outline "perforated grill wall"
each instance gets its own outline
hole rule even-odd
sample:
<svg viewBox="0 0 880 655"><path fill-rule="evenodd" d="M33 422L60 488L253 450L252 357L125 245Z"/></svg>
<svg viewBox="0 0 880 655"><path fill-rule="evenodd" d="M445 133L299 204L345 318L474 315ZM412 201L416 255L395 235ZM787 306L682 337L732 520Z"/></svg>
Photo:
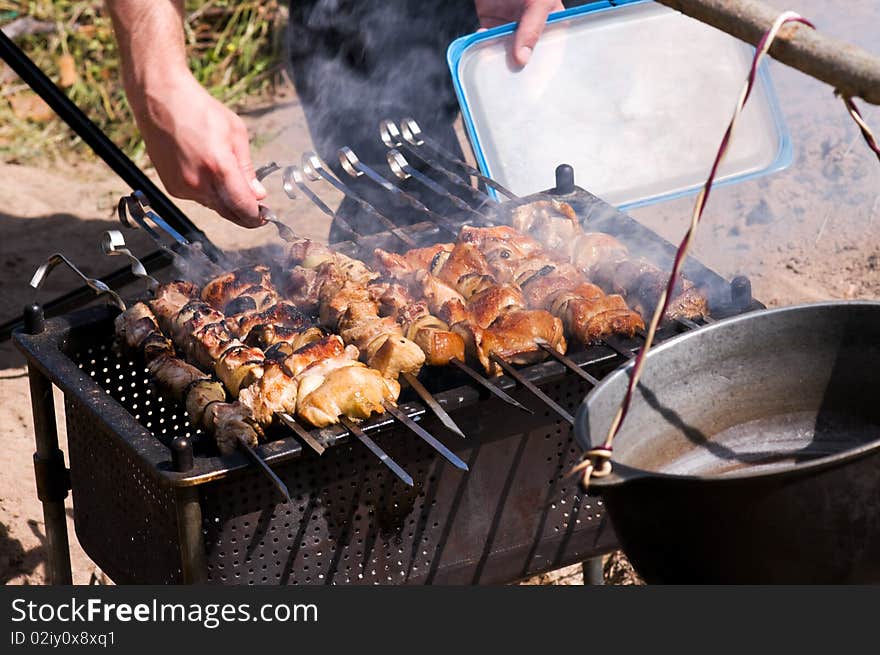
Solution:
<svg viewBox="0 0 880 655"><path fill-rule="evenodd" d="M568 426L546 410L531 416L491 399L452 414L469 438L463 441L429 418L424 426L457 452L471 467L466 475L449 465L409 432L396 427L374 437L417 481L414 490L404 486L357 441L332 448L319 457L309 452L304 458L275 468L295 497L291 504L281 502L263 476L252 470L199 487L209 582L225 584L346 584L503 583L609 551L615 541L598 499L582 497L575 481L564 477L579 457ZM67 400L77 534L87 551L115 582L180 582L181 576L173 492L160 490L110 434L102 434L75 400ZM193 430L182 408L157 392L141 364L117 357L111 347L97 345L77 355L79 366L164 444L182 433L199 439L201 451L209 447L207 436ZM576 407L588 388L570 375L541 387L570 411ZM534 398L514 392L522 403L537 409Z"/></svg>

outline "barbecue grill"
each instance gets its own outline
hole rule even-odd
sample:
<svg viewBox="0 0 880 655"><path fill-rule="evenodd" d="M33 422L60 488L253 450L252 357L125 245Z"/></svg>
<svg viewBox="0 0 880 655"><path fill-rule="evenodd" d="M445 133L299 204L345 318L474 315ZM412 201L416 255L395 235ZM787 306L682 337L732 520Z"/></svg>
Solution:
<svg viewBox="0 0 880 655"><path fill-rule="evenodd" d="M218 456L205 435L191 426L183 408L155 390L142 364L118 354L113 347L115 309L98 306L40 323L35 309L27 329L14 337L30 364L37 430L54 430L50 401L39 391L51 381L64 393L76 533L85 551L116 583L347 584L504 583L608 553L617 543L598 499L582 493L575 479L564 475L580 458L570 425L505 374L496 384L536 413L529 415L510 408L452 367L422 371L423 383L468 437L448 437L445 442L470 466L467 473L454 468L400 425L383 416L366 421L361 428L416 479L413 488L405 485L339 426L312 431L311 437L327 449L320 457L283 429L256 450L291 490L292 502L280 502L270 482L241 454ZM557 171L557 186L546 193L570 203L591 228L616 235L634 254L668 267L675 248L645 227L574 184L573 170L563 165ZM714 319L761 308L744 277L729 282L693 259L684 271L705 289ZM592 386L556 360L519 368L519 373L571 414ZM567 354L583 372L598 379L622 363L642 342L639 338L614 340ZM56 456L42 458L38 473L41 500L66 491L66 472ZM363 257L375 247L400 248L400 236L387 231L337 246L349 255ZM446 434L439 420L414 396L402 395L400 409L433 434ZM417 245L429 245L445 238L439 225L427 221L400 230ZM661 340L698 325L685 320L664 328ZM511 203L535 201L541 194Z"/></svg>

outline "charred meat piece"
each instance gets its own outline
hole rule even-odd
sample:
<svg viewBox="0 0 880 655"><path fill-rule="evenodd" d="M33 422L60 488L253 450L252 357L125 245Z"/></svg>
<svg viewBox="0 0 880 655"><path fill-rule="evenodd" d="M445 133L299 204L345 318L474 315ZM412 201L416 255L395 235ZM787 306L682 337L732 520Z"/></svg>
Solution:
<svg viewBox="0 0 880 655"><path fill-rule="evenodd" d="M248 267L240 268L214 278L205 285L201 293L201 298L217 310L226 311L224 308L233 300L239 297L247 289L254 287L270 288L271 284L271 273L269 267L259 265Z"/></svg>
<svg viewBox="0 0 880 655"><path fill-rule="evenodd" d="M494 353L511 363L518 364L528 364L543 360L546 356L542 349L535 344L540 341L547 343L560 353L565 353L566 343L562 322L548 312L537 310L513 310L506 313L478 336L477 347L479 359L487 371L499 374L497 367L490 359L490 354Z"/></svg>

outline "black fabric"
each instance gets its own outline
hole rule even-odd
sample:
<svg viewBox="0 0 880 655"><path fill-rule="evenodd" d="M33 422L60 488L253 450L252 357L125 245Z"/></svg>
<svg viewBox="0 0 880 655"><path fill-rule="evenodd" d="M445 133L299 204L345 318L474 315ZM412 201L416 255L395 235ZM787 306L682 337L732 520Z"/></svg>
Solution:
<svg viewBox="0 0 880 655"><path fill-rule="evenodd" d="M391 195L368 180L350 178L338 164L337 150L344 145L352 148L363 162L392 179L386 160L387 148L379 138L379 121L386 118L414 117L424 132L458 155L462 154L452 126L459 109L445 59L447 45L457 37L478 29L473 0L446 0L441 2L325 0L291 1L288 43L292 77L305 113L313 142L319 155L348 186L400 226L426 219L424 215L396 203ZM358 233L366 234L381 230L383 226L347 198L338 211ZM410 180L402 186L437 211L451 211L443 199ZM333 242L347 237L334 222L330 236Z"/></svg>

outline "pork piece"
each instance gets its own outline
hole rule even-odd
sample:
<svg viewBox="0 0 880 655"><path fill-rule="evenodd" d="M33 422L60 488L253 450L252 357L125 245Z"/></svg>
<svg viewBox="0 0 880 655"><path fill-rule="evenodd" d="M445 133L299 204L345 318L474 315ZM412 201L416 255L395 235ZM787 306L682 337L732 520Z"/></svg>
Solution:
<svg viewBox="0 0 880 655"><path fill-rule="evenodd" d="M491 327L476 334L476 348L478 359L488 372L499 375L502 371L489 359L492 352L513 364L528 364L543 360L547 356L536 342L543 341L549 344L560 353L565 353L566 344L562 322L550 313L540 310L512 310L500 317Z"/></svg>
<svg viewBox="0 0 880 655"><path fill-rule="evenodd" d="M286 302L278 302L265 310L257 312L251 312L227 318L227 325L232 333L239 338L246 340L251 331L258 326L270 325L278 327L301 329L311 326L311 321L293 304Z"/></svg>
<svg viewBox="0 0 880 655"><path fill-rule="evenodd" d="M224 306L222 311L226 316L233 317L241 316L250 313L260 313L266 311L282 300L274 289L261 286L252 286L242 291L240 295L232 299Z"/></svg>
<svg viewBox="0 0 880 655"><path fill-rule="evenodd" d="M115 319L115 330L118 337L127 350L143 353L144 360L148 363L161 356L174 354L173 344L161 332L155 317L149 306L143 302L138 302L130 307Z"/></svg>
<svg viewBox="0 0 880 655"><path fill-rule="evenodd" d="M616 294L587 298L571 292L561 292L553 301L550 308L554 315L561 317L570 334L583 344L589 345L611 334L633 335L637 329L645 328L640 316L629 309L623 298Z"/></svg>
<svg viewBox="0 0 880 655"><path fill-rule="evenodd" d="M473 296L468 300L468 307L474 320L482 328L487 328L497 319L511 309L516 308L525 309L525 301L519 290L512 286L495 284Z"/></svg>
<svg viewBox="0 0 880 655"><path fill-rule="evenodd" d="M425 271L416 272L412 287L419 290L417 295L422 295L428 303L429 308L436 314L443 306L452 301L458 301L463 305L465 301L464 297L451 286L443 282L435 276ZM447 319L447 323L451 324Z"/></svg>
<svg viewBox="0 0 880 655"><path fill-rule="evenodd" d="M572 250L571 262L589 277L593 277L600 264L604 262L609 263L623 260L629 257L628 250L620 241L608 234L599 232L586 232L577 237Z"/></svg>
<svg viewBox="0 0 880 655"><path fill-rule="evenodd" d="M576 214L573 208L567 203L556 200L541 200L522 205L513 210L511 223L514 228L520 232L531 235L543 244L545 250L550 252L557 253L566 258L570 257L575 238L580 235L582 231Z"/></svg>
<svg viewBox="0 0 880 655"><path fill-rule="evenodd" d="M350 305L358 305L360 309L360 315L378 317L378 303L372 299L370 292L367 288L351 281L346 280L340 284L328 283L323 286L321 292L321 303L319 311L320 323L332 329L339 327L342 317L348 312Z"/></svg>
<svg viewBox="0 0 880 655"><path fill-rule="evenodd" d="M327 335L321 339L311 343L285 356L282 361L288 374L295 377L308 366L316 361L331 359L342 355L347 351L343 341L338 335ZM351 345L348 358L357 360L359 352Z"/></svg>
<svg viewBox="0 0 880 655"><path fill-rule="evenodd" d="M381 373L386 378L396 379L400 374L405 373L417 374L426 361L426 354L416 343L404 337L386 334L375 339L368 345L365 352L367 365Z"/></svg>
<svg viewBox="0 0 880 655"><path fill-rule="evenodd" d="M405 337L415 343L424 353L426 365L441 366L449 364L450 360L454 358L464 361L465 345L461 336L449 330L449 325L431 313L427 301L413 301L409 293L394 291L394 301L388 301L390 294L386 291L383 295L389 311L402 330Z"/></svg>
<svg viewBox="0 0 880 655"><path fill-rule="evenodd" d="M506 256L499 254L499 258L506 259L513 255L520 257L529 257L543 250L544 246L538 241L524 233L510 226L500 225L491 227L482 227L462 226L459 235L459 241L473 244L488 257L490 253L497 249L511 254Z"/></svg>
<svg viewBox="0 0 880 655"><path fill-rule="evenodd" d="M241 390L257 381L263 374L265 358L262 352L258 349L244 345L239 342L236 342L226 350L215 364L215 373L234 397L238 396Z"/></svg>
<svg viewBox="0 0 880 655"><path fill-rule="evenodd" d="M626 296L631 306L643 316L651 316L668 282L668 274L652 263L645 260L628 259L617 262L599 264L596 273L596 280L602 285ZM696 320L709 314L708 303L704 294L689 280L680 276L674 288L672 301L663 320L672 320L682 317Z"/></svg>
<svg viewBox="0 0 880 655"><path fill-rule="evenodd" d="M546 275L537 275L530 278L522 288L523 296L528 306L533 308L550 310L553 299L561 293L571 290L572 284L571 279L554 271Z"/></svg>
<svg viewBox="0 0 880 655"><path fill-rule="evenodd" d="M176 400L184 402L189 417L193 425L201 427L214 436L215 441L222 454L228 454L235 451L239 440L251 446L257 445L261 433L249 408L237 402L229 404L225 402L226 394L221 384L212 380L199 370L177 358L168 356L158 358L149 365L150 372L164 389L168 391Z"/></svg>
<svg viewBox="0 0 880 655"><path fill-rule="evenodd" d="M327 263L334 264L349 279L365 286L379 275L373 271L362 262L334 251L325 245L306 239L302 239L289 245L287 249L288 268L299 265L307 269L313 269Z"/></svg>
<svg viewBox="0 0 880 655"><path fill-rule="evenodd" d="M276 345L288 345L291 352L320 339L326 334L323 330L316 326L301 328L291 328L269 324L264 324L253 327L244 341L247 345L266 350Z"/></svg>
<svg viewBox="0 0 880 655"><path fill-rule="evenodd" d="M271 423L275 413L295 414L298 388L296 381L287 375L281 363L270 361L265 361L262 366L262 374L260 378L239 392L238 397L240 402L250 409L256 421L261 424L266 425Z"/></svg>
<svg viewBox="0 0 880 655"><path fill-rule="evenodd" d="M261 265L257 265L233 270L216 277L207 283L202 290L201 295L202 300L206 302L216 309L223 311L227 304L239 296L248 288L256 287L271 288L271 273L268 267Z"/></svg>
<svg viewBox="0 0 880 655"><path fill-rule="evenodd" d="M432 366L444 366L449 364L453 358L465 362L466 345L464 339L460 334L450 330L426 327L418 329L410 338L423 352L425 356L425 363Z"/></svg>
<svg viewBox="0 0 880 655"><path fill-rule="evenodd" d="M215 441L222 455L227 455L236 451L238 442L242 442L252 447L258 445L258 428L255 424L248 408L236 401L232 403L213 403L207 406L204 419L213 427L209 431L214 434Z"/></svg>
<svg viewBox="0 0 880 655"><path fill-rule="evenodd" d="M317 315L320 301L320 283L317 270L304 268L300 266L294 266L287 271L282 290L285 296L305 313L312 315Z"/></svg>
<svg viewBox="0 0 880 655"><path fill-rule="evenodd" d="M180 309L190 301L198 298L198 287L191 283L183 281L176 281L160 285L156 291L155 297L149 304L163 332L167 335L173 334L172 323Z"/></svg>
<svg viewBox="0 0 880 655"><path fill-rule="evenodd" d="M380 316L388 316L397 315L401 308L405 307L413 302L412 296L406 287L402 283L391 280L375 280L367 287L371 300L377 303L378 311Z"/></svg>
<svg viewBox="0 0 880 655"><path fill-rule="evenodd" d="M485 258L475 245L467 243L457 243L449 254L448 258L438 272L433 266L431 271L442 281L461 291L459 284L461 279L467 276L492 276L492 270Z"/></svg>
<svg viewBox="0 0 880 655"><path fill-rule="evenodd" d="M343 415L357 419L366 419L373 413L384 413L384 402L395 402L401 388L395 380L384 377L374 370L355 361L354 365L338 368L329 372L322 380L321 384L305 396L301 396L298 405L298 416L312 425L322 427L336 423L338 416Z"/></svg>

